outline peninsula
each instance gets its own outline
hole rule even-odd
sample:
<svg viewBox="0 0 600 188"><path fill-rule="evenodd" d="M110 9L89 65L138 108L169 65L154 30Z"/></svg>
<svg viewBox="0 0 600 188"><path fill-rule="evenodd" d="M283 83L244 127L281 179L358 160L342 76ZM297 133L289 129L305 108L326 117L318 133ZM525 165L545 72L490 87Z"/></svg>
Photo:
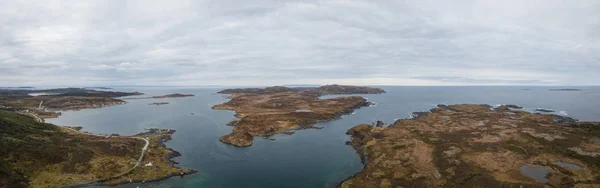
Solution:
<svg viewBox="0 0 600 188"><path fill-rule="evenodd" d="M388 127L377 127L367 124L356 125L347 132L353 139L347 143L354 147L364 163L363 170L340 184L341 188L360 187L548 187L600 187L600 122L579 122L571 118L548 114L534 114L519 110L513 110L504 105L496 108L486 105L460 104L458 105L439 105L428 112L414 113L414 118L398 120Z"/></svg>
<svg viewBox="0 0 600 188"><path fill-rule="evenodd" d="M127 103L124 101L115 97L120 97L136 95L140 95L143 93L135 92L100 91L81 88L61 88L59 89L33 90L23 89L0 89L0 109L7 109L35 117L40 120L56 117L60 115L60 110L77 110L93 108L99 108L107 106L122 104Z"/></svg>
<svg viewBox="0 0 600 188"><path fill-rule="evenodd" d="M236 111L235 117L240 118L229 123L228 125L235 126L232 133L219 137L221 142L240 147L252 146L253 136L268 136L273 134L290 130L301 129L316 128L313 124L319 121L325 121L337 118L343 114L350 113L356 109L370 104L365 98L358 96L339 97L330 99L319 99L320 96L334 94L377 94L386 93L382 89L366 87L334 85L327 85L322 87L312 88L291 88L279 86L263 88L229 89L218 92L222 94L231 94L231 100L225 103L213 106L212 109L223 110L232 110Z"/></svg>
<svg viewBox="0 0 600 188"><path fill-rule="evenodd" d="M68 127L61 127L50 124L38 122L34 118L18 114L10 111L0 110L0 155L3 161L0 165L0 187L70 187L112 185L136 182L145 182L165 179L172 176L178 176L196 172L195 171L174 166L175 162L170 159L179 156L178 152L165 147L164 142L170 139L175 130L161 130L155 129L133 136L121 136L115 135L105 136L83 133Z"/></svg>

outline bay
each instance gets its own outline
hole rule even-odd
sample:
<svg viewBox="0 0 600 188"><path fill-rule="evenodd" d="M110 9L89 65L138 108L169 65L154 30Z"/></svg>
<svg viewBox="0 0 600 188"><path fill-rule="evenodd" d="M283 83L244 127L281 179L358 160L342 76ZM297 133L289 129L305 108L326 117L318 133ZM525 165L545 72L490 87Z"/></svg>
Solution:
<svg viewBox="0 0 600 188"><path fill-rule="evenodd" d="M350 139L344 132L359 123L369 123L379 120L390 123L399 118L408 118L413 111L426 111L438 104L450 104L467 103L496 105L501 104L517 104L530 111L537 108L554 109L557 114L566 115L584 121L600 121L600 87L572 87L583 91L548 91L559 87L493 86L428 87L382 86L388 93L379 95L360 95L377 104L375 106L362 108L337 120L319 123L325 129L315 130L301 130L292 135L275 135L275 141L256 137L253 147L240 148L224 144L218 141L218 137L230 133L233 127L225 125L235 119L233 111L211 110L211 106L228 101L227 96L215 93L223 88L115 88L119 91L139 91L151 96L175 93L194 94L194 97L181 98L128 100L127 104L97 109L89 109L78 111L66 111L58 118L46 120L57 125L75 125L84 127L83 131L99 134L117 133L123 135L131 135L141 132L146 128L171 128L177 131L166 145L180 152L184 155L175 159L183 167L195 169L198 173L181 178L175 177L162 181L150 183L122 185L118 187L312 187L333 187L339 182L361 170L362 165L358 156L352 148L344 143ZM154 102L169 102L170 104L157 106L148 104ZM338 96L323 96L329 98Z"/></svg>

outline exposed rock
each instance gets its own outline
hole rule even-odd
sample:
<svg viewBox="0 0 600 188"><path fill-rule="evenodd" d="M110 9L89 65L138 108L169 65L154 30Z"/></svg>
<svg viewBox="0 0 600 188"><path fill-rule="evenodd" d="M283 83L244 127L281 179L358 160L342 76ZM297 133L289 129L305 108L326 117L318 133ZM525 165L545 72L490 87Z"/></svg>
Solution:
<svg viewBox="0 0 600 188"><path fill-rule="evenodd" d="M554 118L557 123L573 123L578 121L579 120L570 117L555 115L553 115Z"/></svg>
<svg viewBox="0 0 600 188"><path fill-rule="evenodd" d="M379 120L377 120L374 124L375 127L383 127L385 124L383 121Z"/></svg>
<svg viewBox="0 0 600 188"><path fill-rule="evenodd" d="M411 118L414 119L424 116L425 116L430 112L414 112L411 114Z"/></svg>
<svg viewBox="0 0 600 188"><path fill-rule="evenodd" d="M233 120L228 123L226 124L229 126L234 126L240 121L236 120Z"/></svg>
<svg viewBox="0 0 600 188"><path fill-rule="evenodd" d="M506 107L516 109L521 109L524 107L517 105L512 104L509 104L505 105Z"/></svg>
<svg viewBox="0 0 600 188"><path fill-rule="evenodd" d="M372 126L367 124L362 124L355 126L348 130L346 133L348 135L357 136L355 137L363 138L365 134L363 133L369 133L372 128Z"/></svg>
<svg viewBox="0 0 600 188"><path fill-rule="evenodd" d="M227 135L225 135L219 138L220 141L224 143L230 144L239 147L244 147L251 146L252 144L253 136L249 133L247 132L235 131Z"/></svg>
<svg viewBox="0 0 600 188"><path fill-rule="evenodd" d="M506 111L510 110L508 106L506 105L501 105L497 107L496 110L499 111Z"/></svg>
<svg viewBox="0 0 600 188"><path fill-rule="evenodd" d="M573 147L571 148L567 148L570 150L575 152L580 155L588 156L592 157L596 157L600 156L600 152L591 152L583 151L581 148L577 147Z"/></svg>
<svg viewBox="0 0 600 188"><path fill-rule="evenodd" d="M555 112L555 110L549 109L540 108L536 108L535 111L539 112L543 112L548 113Z"/></svg>
<svg viewBox="0 0 600 188"><path fill-rule="evenodd" d="M542 138L549 141L553 141L557 139L565 139L565 137L558 135L553 135L545 133L537 133L533 131L527 130L523 131L522 132L530 135L537 138Z"/></svg>
<svg viewBox="0 0 600 188"><path fill-rule="evenodd" d="M463 152L462 151L459 147L453 146L452 145L449 149L449 150L442 152L444 153L446 157L452 157L459 153Z"/></svg>

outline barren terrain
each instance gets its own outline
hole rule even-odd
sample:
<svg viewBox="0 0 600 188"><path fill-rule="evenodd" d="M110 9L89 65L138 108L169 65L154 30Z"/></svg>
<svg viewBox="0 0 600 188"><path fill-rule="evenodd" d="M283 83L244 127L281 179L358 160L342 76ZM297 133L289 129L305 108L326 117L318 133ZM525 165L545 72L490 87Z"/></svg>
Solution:
<svg viewBox="0 0 600 188"><path fill-rule="evenodd" d="M236 111L236 116L241 120L235 120L228 124L235 127L232 133L221 137L219 141L237 146L243 147L252 145L253 136L268 136L280 132L297 129L316 128L312 125L319 121L325 121L334 119L345 113L349 113L356 109L370 104L361 96L341 97L321 100L318 97L325 94L368 94L385 93L382 89L363 87L332 85L318 88L304 88L300 89L283 87L279 86L262 89L234 89L224 90L219 93L232 94L231 100L223 104L216 105L211 108L221 110L232 110Z"/></svg>
<svg viewBox="0 0 600 188"><path fill-rule="evenodd" d="M546 114L534 114L501 106L496 108L486 105L459 104L450 106L440 105L426 113L416 113L416 118L400 120L385 128L376 127L366 124L357 125L347 132L353 138L348 144L352 145L360 155L365 166L363 170L340 184L341 187L512 187L600 187L600 124L592 122L577 122L570 118ZM533 178L532 174L526 174L528 169L538 169L538 178Z"/></svg>

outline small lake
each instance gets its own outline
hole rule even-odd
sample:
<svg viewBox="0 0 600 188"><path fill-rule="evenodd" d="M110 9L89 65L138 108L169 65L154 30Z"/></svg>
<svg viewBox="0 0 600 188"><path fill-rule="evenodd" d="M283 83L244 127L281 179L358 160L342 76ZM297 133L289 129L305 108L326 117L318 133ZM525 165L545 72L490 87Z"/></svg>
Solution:
<svg viewBox="0 0 600 188"><path fill-rule="evenodd" d="M59 125L78 125L84 127L83 131L95 133L117 133L123 135L131 135L141 132L146 128L169 128L177 130L171 141L167 142L167 146L181 152L183 156L175 159L182 166L198 170L199 173L181 178L177 177L155 183L124 185L118 187L207 187L236 188L289 187L306 188L333 187L339 182L361 170L360 158L352 148L344 143L350 139L344 132L357 124L374 122L378 120L391 123L398 118L408 118L415 111L427 111L439 104L475 103L480 104L516 104L528 109L542 108L562 111L577 119L589 121L600 121L600 99L600 87L578 87L581 91L547 91L552 87L380 87L386 90L387 94L377 95L362 95L378 105L362 108L337 120L316 124L324 129L301 130L292 135L274 135L275 141L256 137L253 147L239 148L224 144L217 140L221 136L230 133L233 127L225 125L235 119L233 111L211 110L211 106L228 101L227 95L215 94L220 88L114 88L118 91L138 91L150 96L162 95L174 93L193 94L195 97L177 98L129 100L127 104L95 109L63 112L62 116L46 121ZM152 106L147 104L155 102L168 102L170 105ZM329 98L337 96L325 96L322 98Z"/></svg>
<svg viewBox="0 0 600 188"><path fill-rule="evenodd" d="M555 162L559 165L567 168L576 170L581 168L581 167L575 164L572 164L560 161Z"/></svg>
<svg viewBox="0 0 600 188"><path fill-rule="evenodd" d="M543 184L548 182L548 180L545 176L549 173L548 172L545 168L545 166L536 166L524 165L520 167L521 174L522 173L527 176L536 180L538 183L542 183Z"/></svg>

